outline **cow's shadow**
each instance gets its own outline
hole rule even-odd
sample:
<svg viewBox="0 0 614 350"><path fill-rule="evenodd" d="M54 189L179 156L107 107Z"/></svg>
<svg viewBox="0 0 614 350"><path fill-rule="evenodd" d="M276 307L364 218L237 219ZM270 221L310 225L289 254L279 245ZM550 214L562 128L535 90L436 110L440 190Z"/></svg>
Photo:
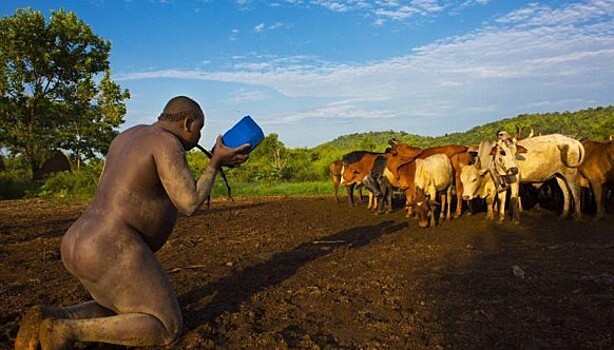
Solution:
<svg viewBox="0 0 614 350"><path fill-rule="evenodd" d="M322 249L322 244L316 244L311 241L302 243L291 251L277 253L267 261L248 267L243 270L205 286L181 294L178 298L183 309L186 325L193 328L210 321L225 312L233 312L239 310L240 305L251 298L254 294L280 283L294 275L299 268L318 258L329 254L342 247L353 249L362 247L384 235L399 231L407 227L407 222L397 223L390 221L385 221L375 225L360 226L338 232L318 239L319 242L325 242L330 249Z"/></svg>

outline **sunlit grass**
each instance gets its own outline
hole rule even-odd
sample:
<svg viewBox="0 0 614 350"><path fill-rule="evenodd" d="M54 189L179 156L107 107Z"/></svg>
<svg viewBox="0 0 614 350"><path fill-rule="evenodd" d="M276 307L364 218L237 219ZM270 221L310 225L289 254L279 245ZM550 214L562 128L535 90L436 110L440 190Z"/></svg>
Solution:
<svg viewBox="0 0 614 350"><path fill-rule="evenodd" d="M234 183L230 182L231 191L232 197L249 196L306 196L329 195L333 195L333 187L331 181L316 181L312 182L278 182L274 183L270 182ZM226 187L223 180L218 177L213 190L213 196L218 198L227 196Z"/></svg>

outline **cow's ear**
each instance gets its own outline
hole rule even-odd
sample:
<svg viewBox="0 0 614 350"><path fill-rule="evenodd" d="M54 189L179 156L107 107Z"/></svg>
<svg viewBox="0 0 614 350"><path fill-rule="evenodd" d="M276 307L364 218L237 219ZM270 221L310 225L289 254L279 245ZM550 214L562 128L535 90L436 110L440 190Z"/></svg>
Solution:
<svg viewBox="0 0 614 350"><path fill-rule="evenodd" d="M517 152L515 153L520 154L526 153L529 151L526 148L521 145L517 145Z"/></svg>
<svg viewBox="0 0 614 350"><path fill-rule="evenodd" d="M468 151L469 157L469 163L467 164L471 165L475 163L478 158L478 152L476 151Z"/></svg>
<svg viewBox="0 0 614 350"><path fill-rule="evenodd" d="M489 154L489 155L494 156L496 155L497 151L498 145L496 145L493 147L492 148Z"/></svg>
<svg viewBox="0 0 614 350"><path fill-rule="evenodd" d="M479 173L480 176L483 176L487 174L488 173L488 169L482 169Z"/></svg>

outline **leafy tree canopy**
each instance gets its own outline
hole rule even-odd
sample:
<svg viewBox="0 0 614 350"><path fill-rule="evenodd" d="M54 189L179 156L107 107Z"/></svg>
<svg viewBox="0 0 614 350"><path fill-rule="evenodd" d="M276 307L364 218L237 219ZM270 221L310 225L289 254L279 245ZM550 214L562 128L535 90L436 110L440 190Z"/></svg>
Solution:
<svg viewBox="0 0 614 350"><path fill-rule="evenodd" d="M77 17L74 13L61 10L52 11L48 22L41 12L27 8L17 10L14 15L0 18L0 142L13 154L21 154L28 162L33 173L38 170L46 158L56 149L61 148L71 152L77 160L92 158L97 153L106 153L111 140L118 134L117 129L124 121L126 110L124 101L130 97L129 92L111 80L109 65L110 42L94 34L91 28Z"/></svg>

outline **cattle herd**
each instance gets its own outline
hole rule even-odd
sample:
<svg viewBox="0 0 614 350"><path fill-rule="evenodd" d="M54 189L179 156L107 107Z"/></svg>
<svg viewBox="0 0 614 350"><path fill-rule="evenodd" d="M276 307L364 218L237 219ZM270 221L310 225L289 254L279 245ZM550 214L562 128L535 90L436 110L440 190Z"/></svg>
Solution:
<svg viewBox="0 0 614 350"><path fill-rule="evenodd" d="M547 192L541 196L553 195L552 184L557 184L562 202L562 217L580 218L585 197L595 204L595 220L605 216L605 201L614 186L614 141L577 140L572 137L559 134L553 134L522 138L501 131L491 140L484 140L478 145L448 145L429 148L419 148L391 139L385 152L356 151L345 154L342 159L331 162L329 168L333 182L337 203L339 186L346 186L351 205L355 205L353 194L355 188L364 188L369 192L368 208L379 214L391 211L393 193L404 193L405 201L404 209L407 217L417 216L419 226L425 228L462 215L464 208L472 212L480 202L486 205L487 219L505 221L508 209L512 222L518 223L523 209L523 193L527 190ZM452 214L452 202L456 207ZM583 197L582 192L590 195Z"/></svg>

